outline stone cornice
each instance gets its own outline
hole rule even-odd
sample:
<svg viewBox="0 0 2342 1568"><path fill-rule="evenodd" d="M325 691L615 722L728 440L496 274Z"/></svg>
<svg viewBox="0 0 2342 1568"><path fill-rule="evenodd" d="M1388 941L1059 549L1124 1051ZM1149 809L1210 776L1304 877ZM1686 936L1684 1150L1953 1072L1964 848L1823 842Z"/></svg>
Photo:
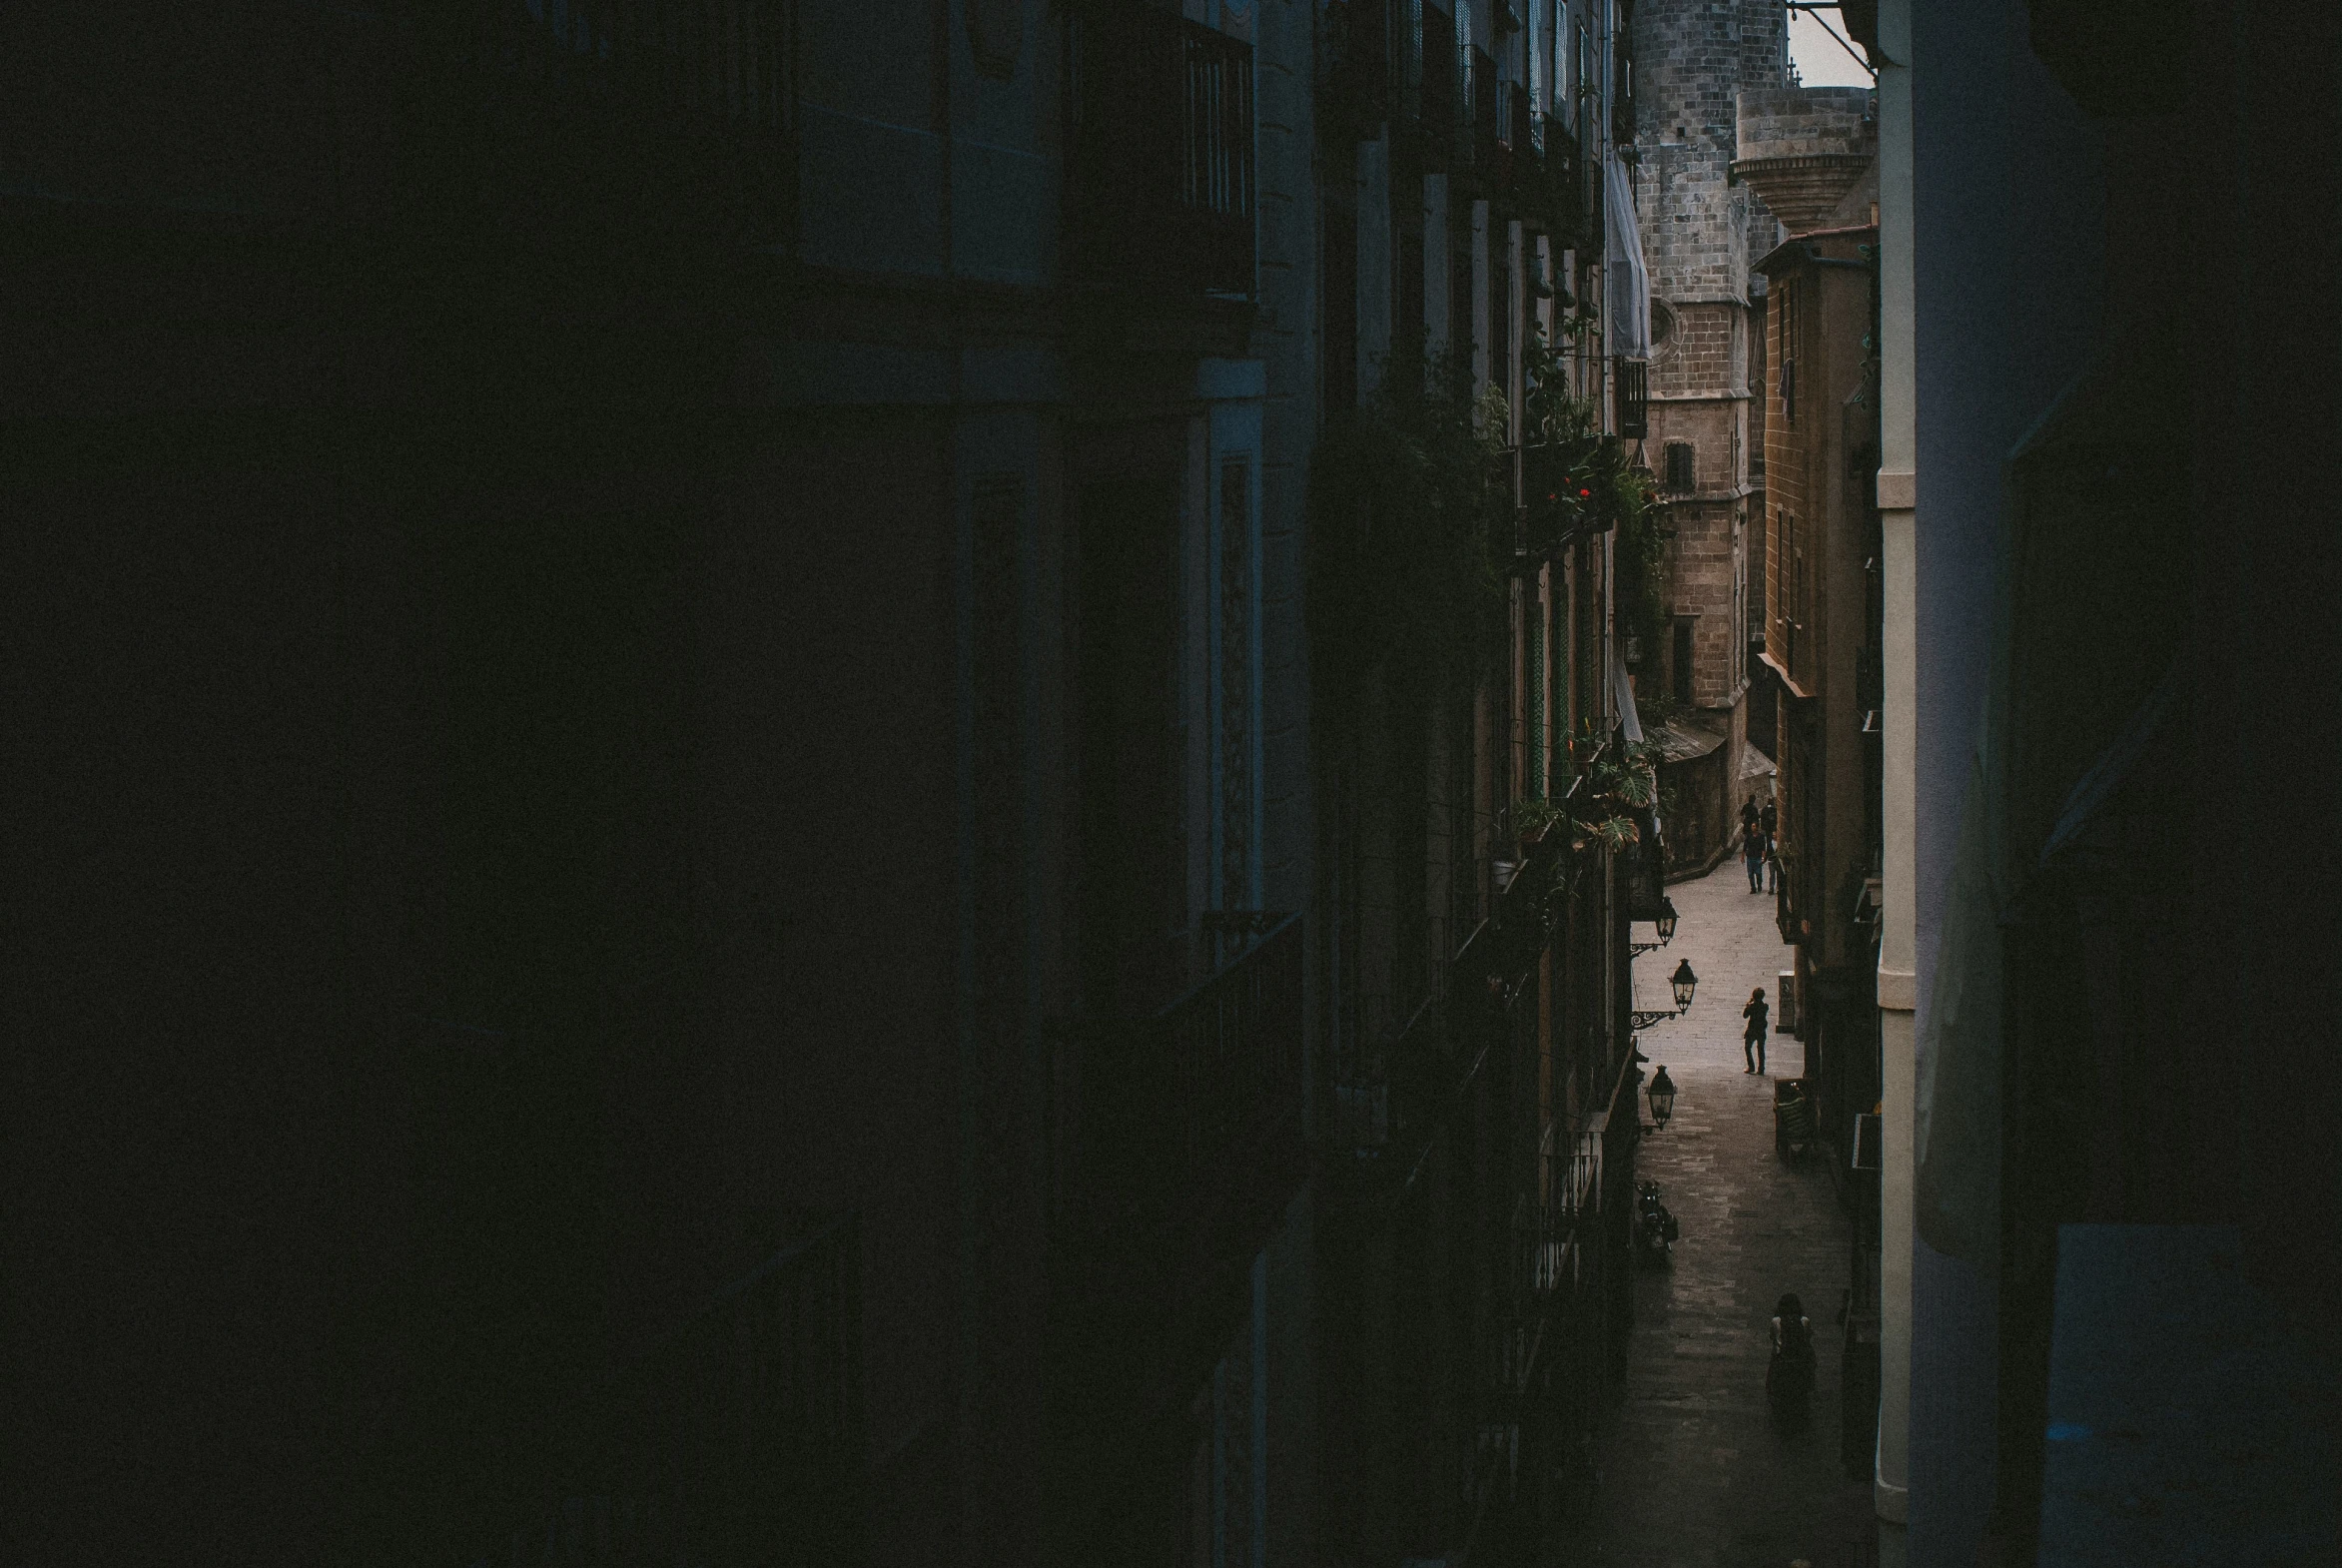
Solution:
<svg viewBox="0 0 2342 1568"><path fill-rule="evenodd" d="M1872 155L1857 153L1818 153L1734 161L1729 170L1732 183L1749 185L1793 237L1817 228L1850 192L1873 161Z"/></svg>

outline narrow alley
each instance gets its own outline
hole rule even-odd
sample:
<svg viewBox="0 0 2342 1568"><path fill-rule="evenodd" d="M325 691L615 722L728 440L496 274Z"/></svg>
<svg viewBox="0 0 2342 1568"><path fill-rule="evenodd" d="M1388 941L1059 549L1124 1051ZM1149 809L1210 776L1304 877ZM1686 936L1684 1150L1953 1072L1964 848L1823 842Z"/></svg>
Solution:
<svg viewBox="0 0 2342 1568"><path fill-rule="evenodd" d="M1801 1558L1818 1568L1868 1565L1876 1531L1867 1462L1853 1479L1841 1461L1839 1302L1848 1276L1849 1227L1822 1151L1786 1164L1774 1146L1774 1083L1803 1073L1803 1047L1794 1037L1775 1035L1763 1079L1744 1071L1741 1009L1759 985L1778 1011L1778 975L1791 957L1775 929L1773 896L1751 895L1739 860L1729 859L1713 873L1670 889L1681 923L1672 945L1637 961L1638 1006L1658 1006L1653 993L1679 959L1688 959L1701 980L1692 1010L1643 1034L1651 1072L1664 1065L1680 1091L1669 1123L1642 1141L1637 1167L1680 1221L1680 1235L1665 1266L1638 1269L1626 1396L1605 1458L1602 1563L1620 1568L1783 1568ZM1784 1292L1797 1292L1814 1324L1818 1367L1809 1423L1801 1433L1775 1430L1765 1396L1770 1316Z"/></svg>

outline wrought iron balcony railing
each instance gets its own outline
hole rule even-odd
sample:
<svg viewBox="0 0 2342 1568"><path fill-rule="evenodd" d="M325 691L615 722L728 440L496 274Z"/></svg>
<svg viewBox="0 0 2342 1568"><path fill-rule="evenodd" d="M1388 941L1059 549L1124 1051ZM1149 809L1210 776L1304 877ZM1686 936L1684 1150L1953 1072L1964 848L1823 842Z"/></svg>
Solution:
<svg viewBox="0 0 2342 1568"><path fill-rule="evenodd" d="M857 1230L851 1217L839 1217L786 1246L723 1291L629 1368L547 1424L546 1451L530 1501L496 1537L458 1559L462 1568L503 1568L554 1561L629 1563L853 1560L863 1531L863 1425Z"/></svg>
<svg viewBox="0 0 2342 1568"><path fill-rule="evenodd" d="M1500 82L1493 59L1476 47L1469 52L1466 111L1471 185L1482 194L1492 196L1501 190L1509 150L1504 143L1505 85Z"/></svg>
<svg viewBox="0 0 2342 1568"><path fill-rule="evenodd" d="M1255 291L1254 83L1250 45L1138 0L1082 0L1068 12L1069 114L1065 235L1068 270L1076 279L1249 298Z"/></svg>
<svg viewBox="0 0 2342 1568"><path fill-rule="evenodd" d="M1594 1228L1599 1212L1602 1146L1600 1134L1583 1127L1573 1134L1551 1121L1544 1128L1539 1151L1539 1184L1532 1231L1523 1238L1528 1249L1524 1270L1528 1288L1540 1294L1573 1290L1585 1269L1585 1246L1600 1244Z"/></svg>
<svg viewBox="0 0 2342 1568"><path fill-rule="evenodd" d="M795 0L401 0L396 11L411 25L420 89L399 137L411 204L434 220L460 219L470 207L493 206L501 221L716 234L746 243L785 241L793 235L797 120Z"/></svg>
<svg viewBox="0 0 2342 1568"><path fill-rule="evenodd" d="M1642 439L1648 434L1648 362L1623 356L1613 356L1616 433L1625 439Z"/></svg>
<svg viewBox="0 0 2342 1568"><path fill-rule="evenodd" d="M1326 6L1319 67L1317 113L1319 129L1331 145L1345 145L1373 138L1396 112L1394 57L1395 32L1392 0L1333 0Z"/></svg>
<svg viewBox="0 0 2342 1568"><path fill-rule="evenodd" d="M1308 1172L1304 1115L1302 923L1286 914L1263 936L1203 983L1149 1018L1067 1020L1052 1028L1049 1115L1051 1241L1062 1304L1080 1321L1070 1329L1104 1358L1083 1373L1095 1388L1144 1386L1146 1399L1175 1397L1197 1364L1207 1369L1226 1326L1217 1320L1220 1298L1267 1236Z"/></svg>
<svg viewBox="0 0 2342 1568"><path fill-rule="evenodd" d="M1452 10L1426 0L1420 7L1419 49L1412 54L1408 81L1415 139L1425 173L1452 171L1470 156L1468 129L1469 91L1465 51L1459 46Z"/></svg>

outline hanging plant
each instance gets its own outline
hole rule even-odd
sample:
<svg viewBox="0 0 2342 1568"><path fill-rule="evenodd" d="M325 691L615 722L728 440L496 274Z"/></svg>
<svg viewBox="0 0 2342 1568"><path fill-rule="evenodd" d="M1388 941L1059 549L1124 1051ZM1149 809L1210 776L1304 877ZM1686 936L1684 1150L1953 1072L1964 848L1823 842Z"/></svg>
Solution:
<svg viewBox="0 0 2342 1568"><path fill-rule="evenodd" d="M1346 685L1379 666L1393 666L1412 678L1463 673L1492 648L1503 603L1503 565L1510 546L1510 486L1498 460L1503 447L1503 411L1471 396L1469 365L1452 357L1427 366L1420 354L1394 355L1384 365L1381 389L1362 407L1329 420L1312 454L1309 481L1309 617L1313 668L1322 680Z"/></svg>
<svg viewBox="0 0 2342 1568"><path fill-rule="evenodd" d="M1608 531L1649 514L1651 490L1647 481L1634 471L1624 441L1599 429L1599 404L1576 396L1570 386L1568 357L1545 341L1541 328L1534 328L1524 352L1524 479L1531 548L1549 553L1582 534ZM1591 310L1583 306L1560 320L1558 336L1579 342L1598 324Z"/></svg>

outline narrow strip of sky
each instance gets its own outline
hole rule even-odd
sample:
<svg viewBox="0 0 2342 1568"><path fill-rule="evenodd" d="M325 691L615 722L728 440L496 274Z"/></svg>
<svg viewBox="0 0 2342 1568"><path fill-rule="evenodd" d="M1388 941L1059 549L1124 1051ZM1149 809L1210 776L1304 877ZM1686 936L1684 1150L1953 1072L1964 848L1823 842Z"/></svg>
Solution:
<svg viewBox="0 0 2342 1568"><path fill-rule="evenodd" d="M1813 87L1830 86L1874 87L1873 78L1839 41L1831 36L1832 28L1843 36L1845 29L1842 17L1835 9L1820 16L1802 10L1790 11L1790 52L1802 85Z"/></svg>

